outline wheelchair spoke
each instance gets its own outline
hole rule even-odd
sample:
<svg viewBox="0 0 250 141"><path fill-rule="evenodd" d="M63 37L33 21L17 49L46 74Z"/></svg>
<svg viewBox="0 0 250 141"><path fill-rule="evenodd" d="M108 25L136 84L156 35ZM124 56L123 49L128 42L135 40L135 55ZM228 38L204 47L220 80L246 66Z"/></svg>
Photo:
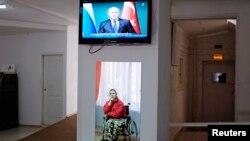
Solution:
<svg viewBox="0 0 250 141"><path fill-rule="evenodd" d="M135 122L136 121L131 120L129 126L129 127L128 131L129 129L130 139L134 139L131 141L139 141L137 140L138 136L138 131L137 126Z"/></svg>

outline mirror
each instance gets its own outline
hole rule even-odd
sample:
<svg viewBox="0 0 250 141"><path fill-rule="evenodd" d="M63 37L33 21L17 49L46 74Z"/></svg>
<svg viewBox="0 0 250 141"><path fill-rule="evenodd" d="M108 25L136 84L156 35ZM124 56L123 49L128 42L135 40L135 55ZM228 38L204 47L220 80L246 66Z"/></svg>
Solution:
<svg viewBox="0 0 250 141"><path fill-rule="evenodd" d="M213 73L212 74L212 82L215 83L226 83L226 79L227 81L226 76L227 76L226 73L219 72L215 72Z"/></svg>
<svg viewBox="0 0 250 141"><path fill-rule="evenodd" d="M139 141L140 135L140 118L141 96L141 62L109 62L97 61L96 64L96 113L95 117L96 131L96 141L100 141L103 139L114 139L118 141L126 139L133 141ZM118 99L114 98L115 93Z"/></svg>

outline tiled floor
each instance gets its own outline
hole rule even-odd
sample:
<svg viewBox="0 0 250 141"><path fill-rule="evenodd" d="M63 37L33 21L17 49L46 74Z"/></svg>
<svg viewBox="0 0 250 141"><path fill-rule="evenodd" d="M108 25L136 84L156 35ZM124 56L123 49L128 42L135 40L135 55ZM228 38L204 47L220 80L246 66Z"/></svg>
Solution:
<svg viewBox="0 0 250 141"><path fill-rule="evenodd" d="M41 128L42 130L42 127L30 126L19 126L21 127L14 128L7 130L0 131L0 141L17 141L19 139L23 138L40 130Z"/></svg>

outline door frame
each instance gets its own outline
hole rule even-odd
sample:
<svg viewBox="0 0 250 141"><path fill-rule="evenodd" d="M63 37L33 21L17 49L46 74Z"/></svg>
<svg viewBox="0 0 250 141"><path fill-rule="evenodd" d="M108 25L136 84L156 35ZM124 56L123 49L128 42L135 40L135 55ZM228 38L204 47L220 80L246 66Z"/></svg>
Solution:
<svg viewBox="0 0 250 141"><path fill-rule="evenodd" d="M234 104L234 119L236 123L239 119L239 114L240 116L239 109L239 84L238 86L239 80L238 82L239 76L239 60L238 62L239 54L239 29L238 31L239 25L240 24L236 24L235 37L235 52L234 54L235 56L233 61L235 62L234 68L235 68L234 95L235 95ZM183 15L179 17L180 16L176 17L175 16L171 17L171 22L177 21L180 20L190 20L188 21L195 20L199 20L204 19L202 20L223 19L228 19L232 18L236 20L237 22L238 23L240 22L239 16L233 16L229 14L230 15L213 16L204 16L200 17ZM198 100L195 100L191 107L189 112L191 111L193 112L189 115L191 119L196 119L194 120L200 121L202 116L201 102L202 96L201 98L202 93L200 93L203 90L202 85L197 87L201 88L197 91L199 91L199 94ZM210 58L205 58L205 59L201 61L208 61L212 59ZM198 107L194 112L193 108L194 106ZM202 73L198 73L199 77L202 77ZM171 42L173 45L173 39L172 37ZM177 56L171 56L174 57L170 59L172 59ZM172 63L171 65L176 63L170 62ZM174 49L173 52L170 53L174 53ZM198 62L201 63L202 65L202 62ZM171 33L172 35L174 34L172 33ZM171 101L168 102L171 103Z"/></svg>
<svg viewBox="0 0 250 141"><path fill-rule="evenodd" d="M239 110L239 98L240 94L239 89L239 72L240 68L239 67L240 47L240 39L241 39L239 35L240 33L238 29L239 29L240 24L237 24L241 22L240 13L239 11L233 10L235 12L229 13L224 10L222 12L218 12L218 9L216 13L216 14L209 12L205 11L204 13L200 13L186 14L186 13L182 11L177 12L175 11L181 9L178 6L189 8L192 8L193 6L198 4L198 6L202 7L204 6L200 6L200 3L194 2L176 2L176 4L174 4L173 3L172 8L174 8L178 7L177 9L172 10L173 12L171 15L171 21L176 20L189 20L208 19L219 19L232 18L236 19L237 22L236 26L235 39L235 87L234 91L235 97L235 122L238 122L240 113L241 113ZM206 2L202 3L205 4L210 4L212 3ZM226 2L225 2L226 4L228 3Z"/></svg>
<svg viewBox="0 0 250 141"><path fill-rule="evenodd" d="M66 62L65 64L66 60L65 55L63 53L59 52L60 53L43 53L41 56L41 77L42 75L41 82L41 125L46 125L44 124L45 122L45 118L44 109L45 111L44 106L45 106L44 103L44 90L43 92L44 86L44 57L47 56L62 56L63 58L63 87L63 93L62 98L63 98L62 102L63 100L62 106L63 104L63 116L65 119L66 115Z"/></svg>

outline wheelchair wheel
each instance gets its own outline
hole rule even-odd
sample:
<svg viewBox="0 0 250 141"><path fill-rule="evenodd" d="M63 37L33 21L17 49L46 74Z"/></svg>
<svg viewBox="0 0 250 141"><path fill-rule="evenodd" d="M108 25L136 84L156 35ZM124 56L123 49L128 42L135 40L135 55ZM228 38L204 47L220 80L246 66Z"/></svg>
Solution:
<svg viewBox="0 0 250 141"><path fill-rule="evenodd" d="M138 129L136 124L132 119L129 124L128 130L129 134L130 141L139 141L138 138Z"/></svg>

